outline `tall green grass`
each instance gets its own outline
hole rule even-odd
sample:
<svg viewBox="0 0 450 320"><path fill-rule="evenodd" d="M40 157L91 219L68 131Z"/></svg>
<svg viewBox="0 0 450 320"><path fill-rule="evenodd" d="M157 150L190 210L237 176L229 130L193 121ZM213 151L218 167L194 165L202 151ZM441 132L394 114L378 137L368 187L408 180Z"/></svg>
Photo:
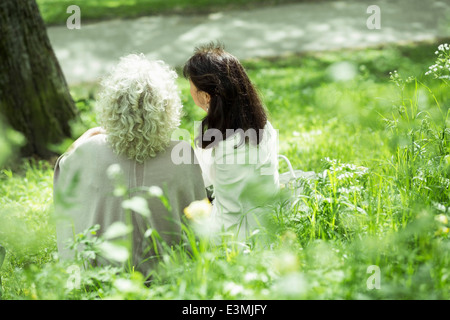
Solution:
<svg viewBox="0 0 450 320"><path fill-rule="evenodd" d="M315 177L294 181L302 190L301 194L281 200L270 207L269 223L244 244L225 238L221 243L211 243L208 239L197 235L187 224L183 230L192 250L181 247L167 250L162 254L148 287L139 273L115 268L83 267L86 258L95 253L97 246L110 239L92 238L95 228L78 237L75 242L89 244L87 254L67 264L56 260L51 201L51 166L43 162L26 162L18 172L4 168L1 174L1 210L0 241L9 251L2 272L5 299L350 299L449 299L450 251L448 212L450 171L448 136L449 87L443 80L424 73L435 61L436 42L422 45L398 46L352 51L329 52L273 59L245 61L245 66L262 95L274 126L280 133L280 153L286 155L296 169L315 172ZM97 87L71 88L83 117L73 125L75 136L96 123L93 111ZM193 121L201 118L204 113L191 102L187 80L179 79L186 114L181 125L192 132ZM287 171L287 166L280 161L280 171ZM70 285L78 278L77 286Z"/></svg>

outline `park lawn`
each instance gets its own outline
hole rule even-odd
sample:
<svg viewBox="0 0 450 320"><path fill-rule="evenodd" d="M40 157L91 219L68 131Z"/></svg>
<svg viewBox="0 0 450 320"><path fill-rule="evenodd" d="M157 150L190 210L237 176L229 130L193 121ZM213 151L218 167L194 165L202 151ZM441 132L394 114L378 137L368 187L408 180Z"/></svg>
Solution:
<svg viewBox="0 0 450 320"><path fill-rule="evenodd" d="M68 18L72 12L67 13L67 8L72 5L78 5L80 9L83 21L95 21L122 18L135 18L140 16L160 14L178 14L207 13L219 10L243 9L264 5L273 5L294 2L300 2L295 0L189 0L82 0L78 1L68 0L37 0L38 5L42 16L47 25L65 25Z"/></svg>
<svg viewBox="0 0 450 320"><path fill-rule="evenodd" d="M52 166L41 161L23 165L17 173L6 169L0 175L1 213L14 228L0 226L1 241L9 251L2 273L5 299L100 299L106 298L153 299L449 299L450 243L448 236L450 166L448 140L449 87L444 82L424 74L437 58L434 53L439 43L424 43L419 45L389 46L379 48L311 53L280 58L249 60L244 62L251 78L260 91L274 127L279 130L279 151L290 159L295 169L317 172L317 179L303 181L303 194L288 201L281 201L270 208L270 227L253 236L247 245L224 241L219 247L190 237L194 250L192 254L176 249L165 255L149 289L142 285L140 275L106 268L91 268L82 272L81 289L68 289L68 266L56 261L51 202ZM91 126L97 125L93 111L97 89L96 84L70 88L81 112L81 120L73 124L74 138ZM179 81L185 112L182 127L192 132L193 121L201 119L204 113L191 102L188 81L180 77ZM398 70L399 78L391 79L389 73ZM287 166L280 161L280 171L287 171Z"/></svg>

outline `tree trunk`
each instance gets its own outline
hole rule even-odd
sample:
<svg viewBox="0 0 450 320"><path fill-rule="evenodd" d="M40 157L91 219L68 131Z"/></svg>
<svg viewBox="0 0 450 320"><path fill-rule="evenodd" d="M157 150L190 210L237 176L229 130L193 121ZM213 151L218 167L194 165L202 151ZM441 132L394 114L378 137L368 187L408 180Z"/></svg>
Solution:
<svg viewBox="0 0 450 320"><path fill-rule="evenodd" d="M23 157L34 156L47 159L52 154L47 147L51 143L58 143L65 137L70 137L71 133L69 122L76 114L76 109L65 79L49 40L44 22L41 17L35 0L0 0L0 111L12 127L23 134L27 141L21 152Z"/></svg>

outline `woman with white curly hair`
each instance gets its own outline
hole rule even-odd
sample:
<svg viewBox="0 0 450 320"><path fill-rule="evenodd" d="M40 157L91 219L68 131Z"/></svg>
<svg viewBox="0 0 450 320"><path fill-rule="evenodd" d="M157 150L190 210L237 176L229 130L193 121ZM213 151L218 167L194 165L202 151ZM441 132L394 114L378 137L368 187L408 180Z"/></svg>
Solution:
<svg viewBox="0 0 450 320"><path fill-rule="evenodd" d="M188 142L178 141L171 141L171 134L179 127L182 107L176 82L177 74L162 61L149 61L142 55L133 54L124 57L110 75L102 83L102 87L97 104L100 127L87 130L56 162L54 176L54 195L55 211L58 217L57 230L58 249L61 259L73 257L75 252L66 247L67 240L95 225L101 225L97 235L101 235L115 222L132 222L132 263L135 269L147 276L151 273L155 253L162 249L161 243L172 245L181 244L181 223L184 208L194 201L207 198L200 168L190 145L182 146L182 150L191 150L192 164L175 164L171 159L172 149ZM155 244L155 235L159 235L159 242ZM168 200L169 205L163 203L163 199ZM127 209L131 209L131 214L127 216ZM105 261L100 257L96 262Z"/></svg>

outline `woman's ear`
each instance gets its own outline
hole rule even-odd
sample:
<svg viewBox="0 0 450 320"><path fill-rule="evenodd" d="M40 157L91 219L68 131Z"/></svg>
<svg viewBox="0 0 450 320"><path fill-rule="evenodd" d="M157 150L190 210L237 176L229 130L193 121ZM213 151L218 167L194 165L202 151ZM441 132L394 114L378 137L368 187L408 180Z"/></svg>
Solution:
<svg viewBox="0 0 450 320"><path fill-rule="evenodd" d="M202 99L205 105L209 105L209 104L211 100L211 98L210 94L204 91L201 91Z"/></svg>

